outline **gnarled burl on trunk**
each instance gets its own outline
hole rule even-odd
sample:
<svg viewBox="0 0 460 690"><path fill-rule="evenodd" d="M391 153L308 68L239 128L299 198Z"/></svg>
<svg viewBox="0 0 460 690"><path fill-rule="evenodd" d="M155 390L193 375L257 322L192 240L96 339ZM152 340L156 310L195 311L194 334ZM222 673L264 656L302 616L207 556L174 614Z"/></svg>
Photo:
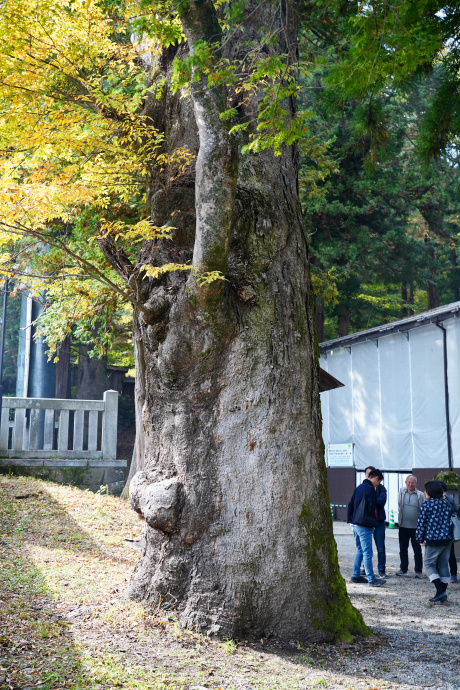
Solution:
<svg viewBox="0 0 460 690"><path fill-rule="evenodd" d="M137 307L134 317L137 387L137 418L136 471L130 483L131 506L146 519L142 552L129 587L133 597L177 610L184 626L232 637L251 634L313 640L345 638L366 630L360 615L351 606L339 570L330 514L321 428L313 305L308 264L308 252L298 196L296 149L285 147L278 158L271 152L241 155L241 141L229 135L229 126L218 117L229 97L225 86L209 89L204 78L197 79L187 97L164 87L158 99L154 83L145 104L145 113L164 134L167 152L186 144L197 156L187 174L171 179L167 169L162 180L153 179L150 190L151 218L156 225L174 225L174 243L144 244L137 266L129 266L107 246L101 248L136 292ZM268 49L286 53L288 37L294 45L296 28L279 4L248 3L242 31L223 40L211 0L189 1L181 16L188 43L179 52L183 57L199 39L223 44L223 53L234 56L247 39L256 40L261 27L279 25L278 39ZM141 275L140 265L189 261L202 273L218 270L226 277L199 288L194 275L172 273L156 281ZM159 58L155 74L168 82L175 50L169 49ZM255 92L238 111L241 122L254 117L258 96Z"/></svg>

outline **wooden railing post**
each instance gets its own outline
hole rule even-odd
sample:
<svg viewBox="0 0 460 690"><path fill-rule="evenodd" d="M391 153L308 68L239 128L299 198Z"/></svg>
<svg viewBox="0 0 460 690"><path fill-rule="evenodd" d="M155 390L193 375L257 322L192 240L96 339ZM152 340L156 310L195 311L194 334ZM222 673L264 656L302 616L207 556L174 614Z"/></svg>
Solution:
<svg viewBox="0 0 460 690"><path fill-rule="evenodd" d="M104 400L103 424L102 429L102 456L103 460L115 460L117 449L117 427L118 405L118 391L109 390L104 392L103 400Z"/></svg>

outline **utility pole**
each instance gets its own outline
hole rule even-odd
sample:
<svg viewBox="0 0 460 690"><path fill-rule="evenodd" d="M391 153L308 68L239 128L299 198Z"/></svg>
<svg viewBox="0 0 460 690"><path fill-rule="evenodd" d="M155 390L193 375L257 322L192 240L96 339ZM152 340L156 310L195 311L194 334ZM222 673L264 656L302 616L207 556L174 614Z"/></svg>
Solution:
<svg viewBox="0 0 460 690"><path fill-rule="evenodd" d="M5 279L3 291L3 297L2 320L2 326L0 342L0 427L1 429L2 407L3 385L3 362L4 350L5 336L6 314L7 303L8 289L8 279Z"/></svg>

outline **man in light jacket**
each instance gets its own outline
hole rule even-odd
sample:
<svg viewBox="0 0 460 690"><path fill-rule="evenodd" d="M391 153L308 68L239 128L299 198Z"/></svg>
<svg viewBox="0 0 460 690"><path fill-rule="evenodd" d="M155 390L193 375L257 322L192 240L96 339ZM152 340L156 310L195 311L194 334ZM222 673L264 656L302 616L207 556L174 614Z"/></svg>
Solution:
<svg viewBox="0 0 460 690"><path fill-rule="evenodd" d="M405 486L400 489L398 496L398 503L399 515L398 519L399 525L400 571L395 574L398 576L405 577L409 576L408 571L409 559L408 552L409 542L411 543L414 554L415 568L415 578L422 579L423 560L421 547L415 536L417 523L421 507L425 500L424 493L416 489L417 479L414 475L409 475L405 481Z"/></svg>

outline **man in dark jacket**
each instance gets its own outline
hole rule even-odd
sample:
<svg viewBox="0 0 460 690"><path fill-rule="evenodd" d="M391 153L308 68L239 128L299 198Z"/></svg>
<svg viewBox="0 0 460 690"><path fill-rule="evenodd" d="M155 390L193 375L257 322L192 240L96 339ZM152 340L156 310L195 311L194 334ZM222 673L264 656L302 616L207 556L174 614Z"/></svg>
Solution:
<svg viewBox="0 0 460 690"><path fill-rule="evenodd" d="M379 577L385 579L388 577L386 573L386 553L385 542L386 526L385 522L386 518L385 507L387 500L387 492L385 487L382 482L375 488L376 498L376 524L374 532L374 540L377 551L378 561L378 571ZM368 478L371 471L375 469L372 465L364 469L366 479Z"/></svg>
<svg viewBox="0 0 460 690"><path fill-rule="evenodd" d="M354 491L347 508L347 522L352 524L357 549L351 582L360 583L367 583L372 587L379 587L385 584L385 580L377 579L373 571L372 558L372 539L376 523L376 489L383 479L382 473L376 469L372 469L367 477ZM360 576L361 561L364 563L366 577Z"/></svg>

